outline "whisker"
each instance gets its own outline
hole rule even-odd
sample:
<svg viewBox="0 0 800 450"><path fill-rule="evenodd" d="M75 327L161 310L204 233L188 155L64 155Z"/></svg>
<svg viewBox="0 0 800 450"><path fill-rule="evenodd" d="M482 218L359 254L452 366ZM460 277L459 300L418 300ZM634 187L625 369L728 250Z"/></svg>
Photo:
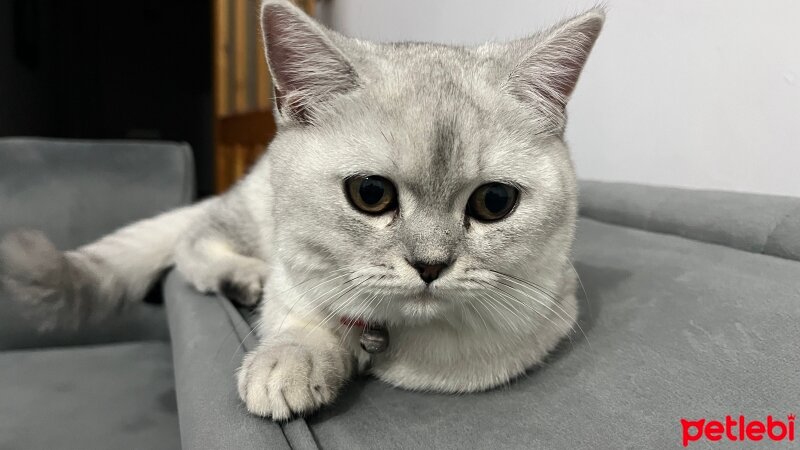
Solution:
<svg viewBox="0 0 800 450"><path fill-rule="evenodd" d="M329 276L325 278L319 283L302 294L298 298L293 304L289 311L285 316L278 328L277 332L280 331L286 319L291 312L294 307L303 297L307 293L311 290L321 285L331 281L336 278L340 278L341 276L331 278L332 275L346 269L339 269L332 272ZM258 326L254 326L251 330L239 343L231 358L231 361L233 358L243 346L245 341L251 334L257 330ZM303 282L295 285L281 292L281 293L285 293L299 286L313 278L309 278ZM343 276L348 274L344 274Z"/></svg>
<svg viewBox="0 0 800 450"><path fill-rule="evenodd" d="M535 313L540 317L546 320L557 329L560 327L549 317L530 305L518 299L498 286L494 288L508 299L515 302L516 305L524 307ZM553 311L556 316L564 321L564 324L568 326L570 330L573 330L572 322L565 319ZM571 337L567 334L571 344L574 349L574 344ZM529 297L541 304L536 298ZM535 331L533 336L536 336Z"/></svg>
<svg viewBox="0 0 800 450"><path fill-rule="evenodd" d="M308 336L314 331L324 324L340 310L346 305L355 299L360 292L360 290L354 294L349 297L347 301L342 303L335 309L322 321L315 326L307 335ZM334 302L353 290L357 289L366 282L370 280L374 275L368 275L364 280L346 290L330 302Z"/></svg>
<svg viewBox="0 0 800 450"><path fill-rule="evenodd" d="M587 292L583 284L579 274L572 262L568 260L569 264L573 271L584 295L586 302L589 314L591 317L593 314L591 308L591 306Z"/></svg>
<svg viewBox="0 0 800 450"><path fill-rule="evenodd" d="M492 307L495 311L497 316L501 318L506 322L511 332L519 328L509 320L499 309L496 304L500 304L500 306L504 307L510 314L516 318L520 316L505 305L496 301L490 294L482 292L482 297L487 300L488 300L487 305Z"/></svg>
<svg viewBox="0 0 800 450"><path fill-rule="evenodd" d="M323 285L341 278L351 276L354 272L346 272L346 273L333 277L328 277L305 291L294 301L281 322L276 332L277 333L281 331L285 321L293 311L296 305L305 298L305 295ZM335 286L317 297L312 301L315 302L341 286ZM343 286L359 278L345 280Z"/></svg>
<svg viewBox="0 0 800 450"><path fill-rule="evenodd" d="M548 296L552 300L552 305L559 309L566 317L570 318L583 336L591 351L591 343L588 337L578 321L576 316L574 317L567 312L556 298ZM567 321L559 313L552 309L549 305L533 296L527 296L546 308L561 319ZM517 281L516 284L525 287L532 286L530 287L536 286L531 283L521 281ZM509 276L509 275L497 272L498 275L504 276L512 282L515 281L514 277ZM511 286L504 284L506 286L524 295L524 292ZM534 289L538 292L544 293L544 290L540 289Z"/></svg>

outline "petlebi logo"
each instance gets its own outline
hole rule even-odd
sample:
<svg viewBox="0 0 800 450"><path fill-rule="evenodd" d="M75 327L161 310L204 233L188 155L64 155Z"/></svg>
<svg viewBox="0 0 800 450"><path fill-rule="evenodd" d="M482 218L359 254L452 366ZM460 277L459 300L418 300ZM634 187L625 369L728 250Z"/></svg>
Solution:
<svg viewBox="0 0 800 450"><path fill-rule="evenodd" d="M728 415L722 420L708 420L704 418L693 420L682 418L680 420L682 431L682 444L685 448L691 443L705 439L713 442L723 440L734 442L755 442L763 440L770 440L774 442L795 442L795 414L788 414L785 420L768 415L764 420L755 419L751 420L742 415L736 417Z"/></svg>

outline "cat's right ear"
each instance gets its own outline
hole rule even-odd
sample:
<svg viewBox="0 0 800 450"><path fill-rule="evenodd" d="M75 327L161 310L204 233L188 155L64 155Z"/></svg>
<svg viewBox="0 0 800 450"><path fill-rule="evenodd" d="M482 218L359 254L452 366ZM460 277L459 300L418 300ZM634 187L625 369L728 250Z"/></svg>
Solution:
<svg viewBox="0 0 800 450"><path fill-rule="evenodd" d="M267 0L262 3L261 14L261 23L266 56L273 81L276 108L280 119L306 124L314 123L316 113L334 96L350 91L359 85L359 80L354 69L342 52L333 44L325 29L288 1Z"/></svg>

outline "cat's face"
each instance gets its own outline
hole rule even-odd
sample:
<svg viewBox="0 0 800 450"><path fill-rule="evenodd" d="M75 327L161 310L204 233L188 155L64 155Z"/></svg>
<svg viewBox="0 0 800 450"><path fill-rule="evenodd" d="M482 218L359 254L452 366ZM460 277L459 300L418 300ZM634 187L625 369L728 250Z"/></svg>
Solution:
<svg viewBox="0 0 800 450"><path fill-rule="evenodd" d="M389 322L444 318L496 286L498 273L530 278L547 262L560 269L569 253L575 218L575 178L567 150L561 139L564 113L551 105L530 105L522 90L534 88L514 84L513 78L524 60L520 43L466 50L432 45L377 46L332 36L337 45L304 22L307 34L294 39L311 39L326 59L335 58L347 72L337 82L343 91L332 96L335 87L319 91L322 97L314 99L311 90L293 94L279 91L285 100L278 102L281 130L269 150L276 239L280 260L302 279L310 274L322 284L322 298L315 299L337 315ZM270 58L278 89L301 83L291 78L297 71L280 74L281 61ZM308 63L332 68L331 61L312 60ZM283 30L268 18L266 23L275 33ZM270 50L271 57L283 50Z"/></svg>

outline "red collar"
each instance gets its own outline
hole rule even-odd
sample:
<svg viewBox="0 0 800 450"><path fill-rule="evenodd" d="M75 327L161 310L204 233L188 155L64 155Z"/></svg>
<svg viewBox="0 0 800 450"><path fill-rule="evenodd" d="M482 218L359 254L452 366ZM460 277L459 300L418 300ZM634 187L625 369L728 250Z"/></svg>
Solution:
<svg viewBox="0 0 800 450"><path fill-rule="evenodd" d="M339 319L341 324L347 327L359 328L363 330L368 328L368 323L361 319L355 319L343 316Z"/></svg>

